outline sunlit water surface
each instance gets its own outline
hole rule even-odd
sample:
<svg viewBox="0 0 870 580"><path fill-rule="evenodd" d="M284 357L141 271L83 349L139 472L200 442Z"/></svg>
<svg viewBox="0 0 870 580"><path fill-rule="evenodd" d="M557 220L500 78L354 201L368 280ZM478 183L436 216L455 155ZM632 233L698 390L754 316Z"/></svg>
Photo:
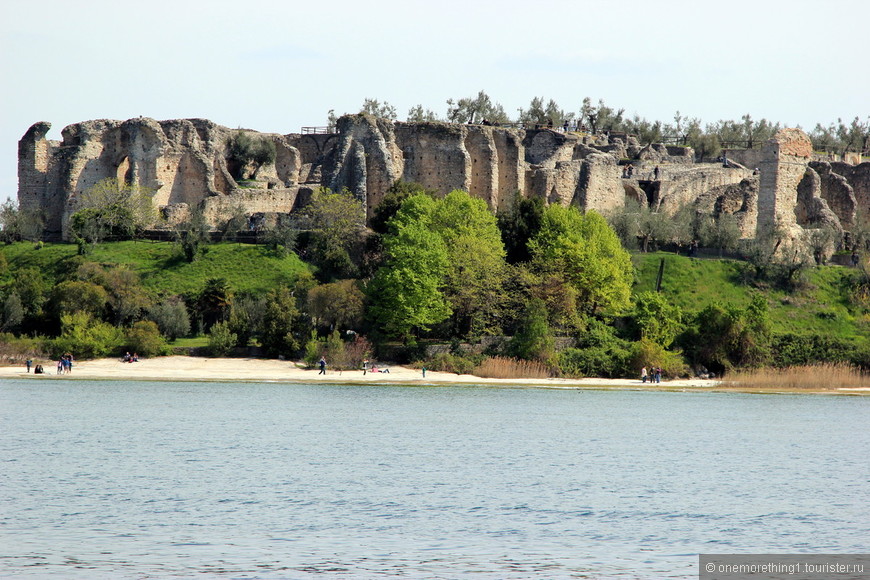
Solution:
<svg viewBox="0 0 870 580"><path fill-rule="evenodd" d="M870 545L870 398L449 387L339 386L321 385L7 380L0 385L0 577L127 578L219 577L234 578L696 578L698 553L767 552L867 552Z"/></svg>

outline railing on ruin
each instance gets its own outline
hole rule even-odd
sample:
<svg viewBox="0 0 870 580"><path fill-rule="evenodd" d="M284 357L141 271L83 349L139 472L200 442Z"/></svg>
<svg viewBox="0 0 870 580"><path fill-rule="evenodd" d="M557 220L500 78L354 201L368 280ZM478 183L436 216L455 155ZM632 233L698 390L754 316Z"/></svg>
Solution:
<svg viewBox="0 0 870 580"><path fill-rule="evenodd" d="M305 135L324 134L331 134L336 132L335 127L323 126L309 126L301 128L301 134Z"/></svg>

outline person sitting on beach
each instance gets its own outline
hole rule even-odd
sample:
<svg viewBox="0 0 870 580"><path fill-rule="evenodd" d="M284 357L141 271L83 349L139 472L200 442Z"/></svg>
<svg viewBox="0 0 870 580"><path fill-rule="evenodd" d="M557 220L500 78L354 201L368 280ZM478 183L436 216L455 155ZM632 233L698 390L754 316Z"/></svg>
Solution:
<svg viewBox="0 0 870 580"><path fill-rule="evenodd" d="M134 353L131 358L130 361L130 363L138 362L139 361L137 353Z"/></svg>
<svg viewBox="0 0 870 580"><path fill-rule="evenodd" d="M126 352L122 359L122 362L126 362L124 363L130 362L131 356L129 352Z"/></svg>

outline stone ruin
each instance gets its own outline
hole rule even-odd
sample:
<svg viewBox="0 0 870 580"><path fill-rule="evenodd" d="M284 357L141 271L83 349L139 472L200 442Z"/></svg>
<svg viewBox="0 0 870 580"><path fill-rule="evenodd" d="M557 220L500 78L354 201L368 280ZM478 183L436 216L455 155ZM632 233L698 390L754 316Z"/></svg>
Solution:
<svg viewBox="0 0 870 580"><path fill-rule="evenodd" d="M779 225L798 239L802 228L826 225L842 230L852 225L860 208L870 209L870 164L851 165L812 160L812 148L807 136L795 128L781 131L751 160L759 165L751 169L733 161L726 163L696 163L692 149L655 144L642 147L630 134L586 135L543 129L529 130L480 125L394 122L362 114L339 118L335 132L285 135L230 129L202 119L158 121L149 118L85 121L64 128L61 141L46 140L49 123L35 123L19 141L19 206L44 213L47 239L68 239L68 219L77 209L80 195L106 177L154 190L153 201L167 219L163 228L185 220L191 207L199 207L215 227L241 209L248 215L273 216L293 213L306 204L319 187L348 191L364 203L368 218L395 180L413 181L443 194L458 188L486 201L493 212L510 208L518 196L606 212L625 206L627 199L670 214L689 204L699 211L734 214L746 239ZM276 154L274 163L235 167L227 143L238 130L273 142ZM624 171L629 163L634 171L629 177Z"/></svg>

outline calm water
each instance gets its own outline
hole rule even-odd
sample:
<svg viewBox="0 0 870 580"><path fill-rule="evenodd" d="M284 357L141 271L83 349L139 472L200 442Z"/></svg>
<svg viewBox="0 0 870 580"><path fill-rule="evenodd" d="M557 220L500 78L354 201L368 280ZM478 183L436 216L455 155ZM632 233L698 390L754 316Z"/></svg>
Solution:
<svg viewBox="0 0 870 580"><path fill-rule="evenodd" d="M0 385L0 577L131 578L214 577L240 578L695 578L698 552L867 552L870 544L870 398L514 389L246 384L8 380Z"/></svg>

